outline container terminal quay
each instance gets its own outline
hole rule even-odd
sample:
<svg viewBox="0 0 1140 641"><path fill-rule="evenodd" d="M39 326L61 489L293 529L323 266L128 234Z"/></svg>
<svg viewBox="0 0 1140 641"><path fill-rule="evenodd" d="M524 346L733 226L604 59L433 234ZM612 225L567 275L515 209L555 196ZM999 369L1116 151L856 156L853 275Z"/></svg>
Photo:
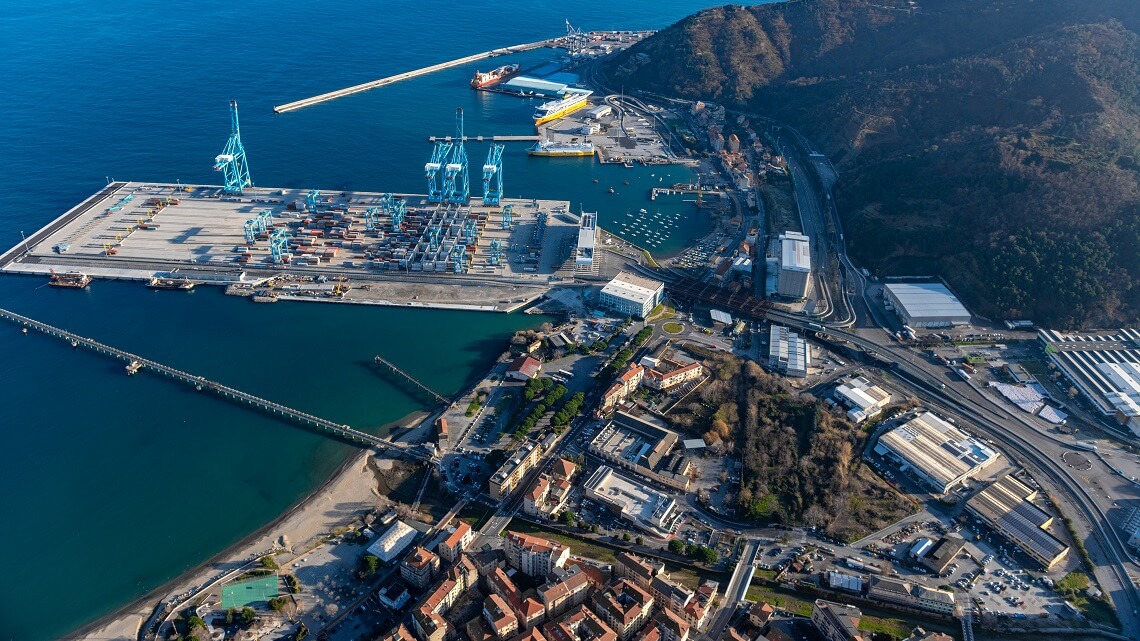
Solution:
<svg viewBox="0 0 1140 641"><path fill-rule="evenodd" d="M0 257L0 271L41 276L81 273L96 279L181 281L228 286L231 293L253 296L261 303L283 298L505 311L516 309L542 296L551 284L574 278L578 222L565 201L502 199L499 205L483 205L478 199L465 206L429 202L428 196L358 192L245 188L242 194L227 194L222 187L148 183L116 182L101 190Z"/></svg>

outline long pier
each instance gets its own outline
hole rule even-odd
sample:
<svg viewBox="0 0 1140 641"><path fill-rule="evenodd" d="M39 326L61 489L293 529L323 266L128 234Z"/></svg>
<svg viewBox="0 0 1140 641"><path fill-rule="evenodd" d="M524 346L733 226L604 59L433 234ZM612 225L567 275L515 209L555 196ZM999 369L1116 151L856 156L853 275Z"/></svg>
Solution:
<svg viewBox="0 0 1140 641"><path fill-rule="evenodd" d="M498 142L531 142L541 140L541 137L536 135L505 135L481 136L464 136L463 141L475 141L482 142L488 140ZM458 138L454 136L429 136L427 140L432 143L439 141L452 142Z"/></svg>
<svg viewBox="0 0 1140 641"><path fill-rule="evenodd" d="M428 74L445 69L496 56L536 49L552 45L561 39L555 38L501 48L483 52L445 62L379 79L277 106L273 108L275 113L281 114L350 95L370 90L382 86Z"/></svg>
<svg viewBox="0 0 1140 641"><path fill-rule="evenodd" d="M127 352L52 326L4 309L0 309L0 317L22 326L71 343L75 347L82 347L130 363L136 363L141 367L193 386L199 391L209 390L223 397L250 405L274 415L278 415L354 443L370 445L385 450L392 450L423 460L431 460L431 455L419 448L404 446L370 434L253 395Z"/></svg>
<svg viewBox="0 0 1140 641"><path fill-rule="evenodd" d="M392 372L407 380L442 404L448 405L452 402L446 397L436 391L397 366L378 355L374 357L374 362L384 366Z"/></svg>

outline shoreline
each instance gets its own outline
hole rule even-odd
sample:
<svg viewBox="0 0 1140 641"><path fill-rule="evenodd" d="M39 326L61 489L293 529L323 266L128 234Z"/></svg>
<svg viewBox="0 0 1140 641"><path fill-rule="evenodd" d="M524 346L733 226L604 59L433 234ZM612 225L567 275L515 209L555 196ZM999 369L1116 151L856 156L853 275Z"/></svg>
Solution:
<svg viewBox="0 0 1140 641"><path fill-rule="evenodd" d="M168 595L184 592L194 586L200 585L221 572L220 565L244 559L255 552L254 545L273 534L274 540L285 534L289 540L289 547L294 549L309 543L314 537L307 537L303 540L295 540L284 530L291 520L303 517L336 487L352 481L352 477L363 472L371 480L371 474L366 464L377 453L371 448L364 448L352 453L316 488L267 523L199 563L131 601L61 637L70 641L100 640L133 641L139 637L140 630ZM380 431L391 430L399 426L422 421L430 413L418 410L382 426ZM328 529L337 525L326 520L322 525L328 525ZM371 495L380 497L373 484Z"/></svg>

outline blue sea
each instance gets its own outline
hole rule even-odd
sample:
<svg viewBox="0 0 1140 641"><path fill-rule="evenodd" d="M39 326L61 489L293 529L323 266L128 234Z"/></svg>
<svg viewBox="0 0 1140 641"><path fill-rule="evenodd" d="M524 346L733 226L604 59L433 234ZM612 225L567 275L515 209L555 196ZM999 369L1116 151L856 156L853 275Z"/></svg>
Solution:
<svg viewBox="0 0 1140 641"><path fill-rule="evenodd" d="M565 19L586 30L661 28L713 2L631 0L623 3L472 0L464 3L247 1L231 3L125 0L13 0L0 15L0 145L6 161L0 176L0 246L8 248L112 179L216 184L211 164L229 134L228 100L235 99L255 185L423 193L428 136L453 134L455 107L464 108L468 135L532 134L533 101L471 91L466 83L480 64L463 66L291 113L275 116L271 106L485 50L562 34ZM5 554L0 592L0 639L37 641L62 637L181 574L271 520L320 485L352 449L302 429L147 375L126 378L119 363L0 324L0 397L4 446L0 451L0 548ZM367 367L372 354L383 354L439 390L457 392L482 374L514 331L542 321L529 316L304 304L252 305L208 288L184 294L147 291L137 285L97 282L86 292L52 290L38 278L0 276L0 305L363 430L378 431L421 406ZM505 192L512 196L568 199L576 210L599 211L603 227L642 207L683 213L683 228L657 250L668 255L708 228L690 204L674 199L649 203L649 188L691 178L684 168L625 168L581 160L530 158L522 144L511 144L505 155ZM493 61L537 65L557 53L541 50ZM475 165L488 150L476 142L467 150Z"/></svg>

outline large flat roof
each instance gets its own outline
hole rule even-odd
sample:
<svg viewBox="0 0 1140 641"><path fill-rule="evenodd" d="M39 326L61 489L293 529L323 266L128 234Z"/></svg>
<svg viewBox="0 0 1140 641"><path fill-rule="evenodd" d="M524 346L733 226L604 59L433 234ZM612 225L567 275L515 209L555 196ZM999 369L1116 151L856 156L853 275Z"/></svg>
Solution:
<svg viewBox="0 0 1140 641"><path fill-rule="evenodd" d="M1140 330L1128 329L1091 333L1070 333L1044 329L1039 331L1038 336L1051 360L1073 379L1104 415L1110 415L1120 410L1129 415L1140 412L1136 407L1140 400Z"/></svg>
<svg viewBox="0 0 1140 641"><path fill-rule="evenodd" d="M1049 566L1066 553L1069 547L1044 529L1053 519L1050 515L1027 499L1034 495L1034 491L1013 477L1005 476L978 493L967 502L967 508L988 522L997 525L1002 532L1016 544L1036 558L1046 560Z"/></svg>
<svg viewBox="0 0 1140 641"><path fill-rule="evenodd" d="M943 487L947 487L975 473L998 458L1000 454L980 441L968 436L953 426L931 413L927 412L880 436L879 446L886 447L921 473Z"/></svg>
<svg viewBox="0 0 1140 641"><path fill-rule="evenodd" d="M890 283L885 286L892 296L905 310L909 316L925 318L934 317L965 318L968 322L970 313L953 293L941 283Z"/></svg>
<svg viewBox="0 0 1140 641"><path fill-rule="evenodd" d="M621 271L604 287L601 292L629 300L635 301L643 304L654 297L664 286L663 282L657 281L627 272Z"/></svg>
<svg viewBox="0 0 1140 641"><path fill-rule="evenodd" d="M668 496L618 474L610 466L602 466L593 473L586 482L585 487L591 497L619 508L624 517L654 528L664 528L666 522L676 506L676 501Z"/></svg>
<svg viewBox="0 0 1140 641"><path fill-rule="evenodd" d="M780 264L782 269L797 271L810 271L811 267L810 250L809 240L807 236L796 232L786 232L780 236L781 244L782 259Z"/></svg>

